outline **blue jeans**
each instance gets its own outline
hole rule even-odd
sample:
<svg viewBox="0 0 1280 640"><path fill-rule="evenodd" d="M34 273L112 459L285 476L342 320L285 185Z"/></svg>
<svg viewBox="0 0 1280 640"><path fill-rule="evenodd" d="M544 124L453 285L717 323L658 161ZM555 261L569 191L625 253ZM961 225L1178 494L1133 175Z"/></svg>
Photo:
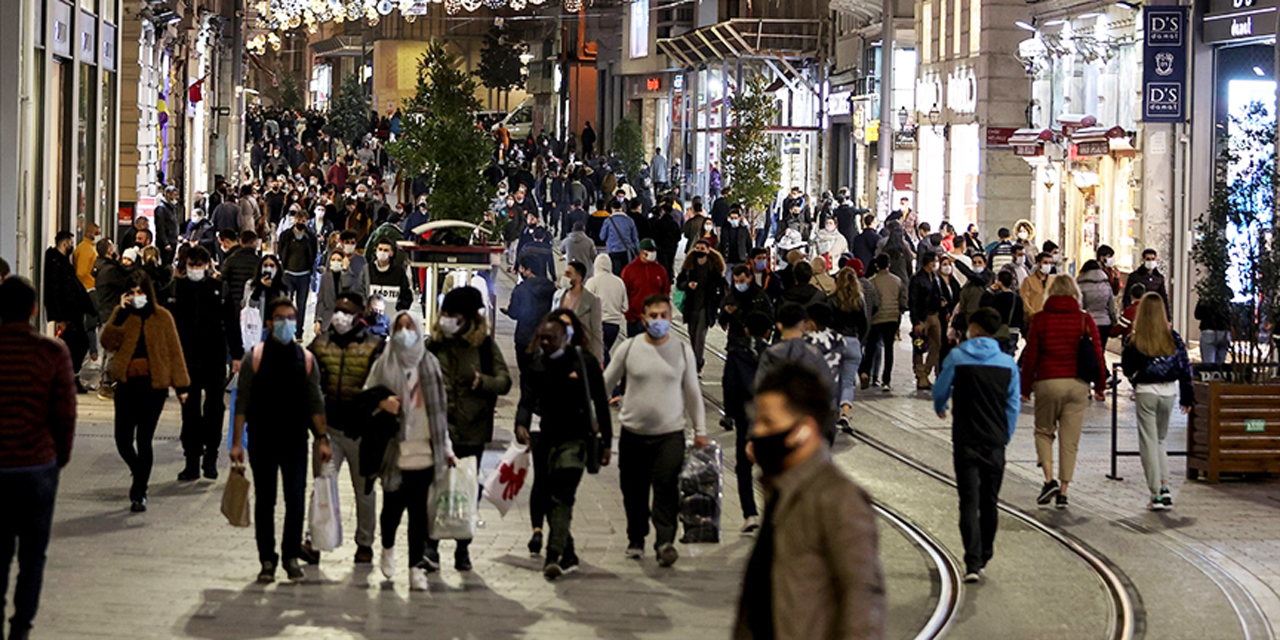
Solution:
<svg viewBox="0 0 1280 640"><path fill-rule="evenodd" d="M18 558L19 572L15 587L14 600L15 608L10 631L29 630L38 608L60 470L55 463L11 470L0 470L0 510L4 515L0 522L0 613L5 610L10 566L16 551Z"/></svg>
<svg viewBox="0 0 1280 640"><path fill-rule="evenodd" d="M863 357L861 342L857 336L844 336L844 349L840 365L840 404L845 405L852 405L855 396L855 392L859 385L859 368Z"/></svg>
<svg viewBox="0 0 1280 640"><path fill-rule="evenodd" d="M1220 330L1202 330L1200 336L1201 361L1207 364L1223 364L1230 348L1231 336L1230 331Z"/></svg>
<svg viewBox="0 0 1280 640"><path fill-rule="evenodd" d="M303 334L305 316L310 292L310 287L312 278L310 273L300 276L285 273L282 278L287 293L294 301L298 317L296 333L296 337L301 338Z"/></svg>

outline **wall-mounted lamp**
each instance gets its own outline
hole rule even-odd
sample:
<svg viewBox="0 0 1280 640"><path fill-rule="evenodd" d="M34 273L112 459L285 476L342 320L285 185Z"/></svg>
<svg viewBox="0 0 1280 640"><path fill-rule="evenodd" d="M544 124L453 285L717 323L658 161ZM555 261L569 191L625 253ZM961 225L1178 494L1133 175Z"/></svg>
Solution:
<svg viewBox="0 0 1280 640"><path fill-rule="evenodd" d="M900 109L897 115L897 119L900 130L906 129L909 118L909 114L905 106L900 108Z"/></svg>
<svg viewBox="0 0 1280 640"><path fill-rule="evenodd" d="M941 113L936 102L928 113L928 118L932 126L936 128L941 121Z"/></svg>

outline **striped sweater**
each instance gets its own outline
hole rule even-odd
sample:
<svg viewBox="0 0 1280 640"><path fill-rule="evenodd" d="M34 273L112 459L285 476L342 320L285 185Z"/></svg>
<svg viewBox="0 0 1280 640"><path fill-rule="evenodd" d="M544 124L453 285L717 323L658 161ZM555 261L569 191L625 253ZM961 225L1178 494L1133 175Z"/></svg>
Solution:
<svg viewBox="0 0 1280 640"><path fill-rule="evenodd" d="M76 415L76 391L71 360L68 349L62 342L40 335L26 322L0 323L0 469L40 466L56 461L62 467L70 459Z"/></svg>

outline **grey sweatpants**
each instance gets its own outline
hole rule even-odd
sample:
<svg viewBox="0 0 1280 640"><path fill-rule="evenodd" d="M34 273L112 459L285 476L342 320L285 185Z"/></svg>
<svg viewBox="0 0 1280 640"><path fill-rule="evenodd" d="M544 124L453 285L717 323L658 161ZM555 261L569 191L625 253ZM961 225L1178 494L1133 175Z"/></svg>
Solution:
<svg viewBox="0 0 1280 640"><path fill-rule="evenodd" d="M1138 423L1139 449L1142 464L1151 495L1155 497L1166 484L1169 478L1166 449L1166 440L1172 411L1178 399L1177 396L1140 392L1136 393L1136 407Z"/></svg>

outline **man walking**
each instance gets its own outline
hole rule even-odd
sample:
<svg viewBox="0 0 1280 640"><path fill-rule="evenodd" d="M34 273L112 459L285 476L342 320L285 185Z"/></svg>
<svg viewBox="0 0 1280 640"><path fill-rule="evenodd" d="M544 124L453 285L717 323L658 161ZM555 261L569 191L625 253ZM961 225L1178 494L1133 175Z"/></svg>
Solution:
<svg viewBox="0 0 1280 640"><path fill-rule="evenodd" d="M639 247L641 240L634 220L622 212L620 204L610 203L610 216L604 221L600 231L600 236L606 245L606 249L612 261L614 273L621 274L623 270L637 253L645 250ZM653 249L656 253L656 245L651 239L645 238L653 245Z"/></svg>
<svg viewBox="0 0 1280 640"><path fill-rule="evenodd" d="M30 323L37 310L36 291L23 277L5 277L0 284L0 379L7 381L0 385L0 441L6 443L0 449L0 545L0 620L8 588L10 566L16 551L19 571L15 586L14 609L8 636L11 640L27 640L38 606L60 470L70 460L76 417L76 394L71 357L65 344L37 333Z"/></svg>
<svg viewBox="0 0 1280 640"><path fill-rule="evenodd" d="M74 238L70 232L60 230L55 237L55 246L46 250L44 265L44 302L47 320L55 323L56 334L69 348L74 373L78 376L74 384L79 392L86 392L78 378L82 363L89 349L89 341L84 317L97 311L84 286L78 277L70 259L74 244Z"/></svg>
<svg viewBox="0 0 1280 640"><path fill-rule="evenodd" d="M237 393L232 447L229 453L231 463L243 465L246 457L242 444L246 422L254 426L251 466L253 470L255 507L255 534L261 567L258 583L273 583L278 562L282 556L286 574L291 581L300 581L306 576L299 564L303 531L309 429L316 435L319 460L327 463L331 455L319 369L315 365L313 356L294 343L299 313L287 298L279 298L267 304L264 316L270 339L251 350L242 362ZM280 554L276 552L274 523L278 484L282 481L285 511Z"/></svg>
<svg viewBox="0 0 1280 640"><path fill-rule="evenodd" d="M536 259L526 256L519 260L519 269L522 280L512 291L508 307L501 311L516 322L514 337L518 368L522 376L527 374L533 357L528 348L534 339L538 324L550 310L556 289L555 284L535 272L535 268L542 265Z"/></svg>
<svg viewBox="0 0 1280 640"><path fill-rule="evenodd" d="M671 282L669 274L663 266L657 262L656 242L647 238L640 243L640 253L631 263L618 270L626 287L628 298L628 308L625 315L628 337L638 335L644 331L642 319L644 302L655 295L667 296L670 292ZM617 270L616 260L614 265Z"/></svg>
<svg viewBox="0 0 1280 640"><path fill-rule="evenodd" d="M911 279L909 285L909 312L912 328L912 339L917 342L913 347L913 366L917 383L917 391L930 390L929 374L937 367L942 336L940 315L943 309L942 286L936 271L938 255L929 251L921 257L922 267Z"/></svg>
<svg viewBox="0 0 1280 640"><path fill-rule="evenodd" d="M762 470L767 500L760 530L746 570L734 634L736 640L764 639L797 640L817 638L876 639L884 637L886 606L884 576L878 557L878 534L869 496L836 467L821 432L833 419L831 397L837 392L816 373L804 365L788 363L769 373L758 386L755 399L755 422L751 431L750 453Z"/></svg>
<svg viewBox="0 0 1280 640"><path fill-rule="evenodd" d="M619 468L627 525L628 545L626 556L633 559L642 558L651 515L656 533L655 548L660 566L669 567L675 563L679 555L674 546L679 495L679 474L683 460L686 424L692 425L695 447L702 448L707 444L704 407L693 350L686 342L670 339L672 304L665 295L651 295L643 304L644 334L630 339L622 346L605 371L604 389L612 389L625 377L627 381L620 418L622 427L619 442Z"/></svg>
<svg viewBox="0 0 1280 640"><path fill-rule="evenodd" d="M947 356L932 392L935 410L939 418L945 419L948 399L954 394L952 438L953 442L953 458L960 503L960 529L965 550L965 583L979 582L984 568L993 556L993 545L998 523L998 502L1005 464L1005 448L1013 434L1021 405L1019 371L1013 357L1003 352L993 336L1003 324L999 314L991 308L981 308L968 315L968 338Z"/></svg>
<svg viewBox="0 0 1280 640"><path fill-rule="evenodd" d="M317 242L314 233L308 226L308 215L304 208L298 207L293 210L293 228L281 236L279 253L284 273L283 280L286 290L293 300L301 316L305 315L311 288L311 280L317 253ZM296 338L301 339L304 327L299 323Z"/></svg>

